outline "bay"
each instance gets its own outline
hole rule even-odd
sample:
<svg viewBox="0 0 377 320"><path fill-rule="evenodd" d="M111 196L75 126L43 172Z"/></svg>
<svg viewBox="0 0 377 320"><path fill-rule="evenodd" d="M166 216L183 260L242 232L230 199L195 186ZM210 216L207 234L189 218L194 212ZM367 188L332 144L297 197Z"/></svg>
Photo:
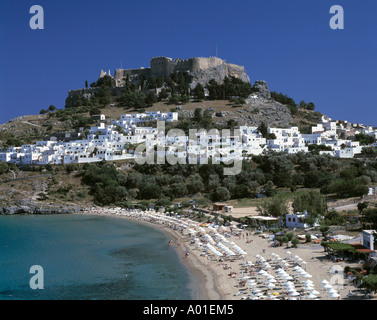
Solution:
<svg viewBox="0 0 377 320"><path fill-rule="evenodd" d="M187 300L192 298L191 276L183 264L176 251L167 245L169 239L167 235L154 228L125 219L102 216L69 215L26 215L0 216L0 300L7 300L134 300ZM42 266L44 273L44 289L31 289L29 282L33 275L29 268L34 265Z"/></svg>

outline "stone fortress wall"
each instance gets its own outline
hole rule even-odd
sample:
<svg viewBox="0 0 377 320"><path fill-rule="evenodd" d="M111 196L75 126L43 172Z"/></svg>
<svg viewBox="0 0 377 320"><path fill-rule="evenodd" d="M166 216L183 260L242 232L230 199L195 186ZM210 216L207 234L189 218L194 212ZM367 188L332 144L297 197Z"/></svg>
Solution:
<svg viewBox="0 0 377 320"><path fill-rule="evenodd" d="M223 60L217 57L211 57L207 58L203 57L192 57L188 59L174 59L167 57L155 57L151 59L149 68L129 69L116 69L114 75L115 82L116 86L121 86L124 79L128 76L130 80L135 82L143 76L146 80L151 76L158 77L162 75L167 77L174 72L185 72L192 73L203 70L214 68L223 65L237 66L232 64L228 64ZM242 69L244 67L236 66Z"/></svg>
<svg viewBox="0 0 377 320"><path fill-rule="evenodd" d="M191 80L190 86L192 90L199 83L204 87L212 78L218 82L222 82L225 77L233 76L249 83L250 80L243 66L228 63L224 60L217 57L193 57L186 59L182 59L178 58L174 60L168 57L155 57L150 60L150 67L146 68L132 69L116 69L113 77L115 86L110 89L112 95L120 95L122 87L124 87L127 77L130 82L140 86L141 80L148 80L152 75L156 78L162 75L167 78L174 72L187 72ZM73 105L75 100L81 97L90 98L100 88L88 88L84 89L70 90L66 101L66 105ZM100 78L108 74L101 70Z"/></svg>

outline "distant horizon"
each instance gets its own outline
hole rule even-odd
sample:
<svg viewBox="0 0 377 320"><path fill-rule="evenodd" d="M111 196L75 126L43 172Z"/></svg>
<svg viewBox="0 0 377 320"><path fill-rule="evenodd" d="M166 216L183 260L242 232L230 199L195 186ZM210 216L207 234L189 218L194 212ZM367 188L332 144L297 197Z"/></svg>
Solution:
<svg viewBox="0 0 377 320"><path fill-rule="evenodd" d="M328 12L335 1L305 1L293 0L284 2L276 0L257 1L235 0L230 4L220 1L208 0L202 1L194 0L188 5L166 0L160 2L128 3L118 0L113 0L103 3L97 0L59 3L41 0L37 3L44 8L44 30L33 30L29 27L31 2L0 2L0 39L3 49L0 53L0 124L23 115L35 115L52 104L62 110L69 90L84 88L86 79L89 84L98 80L101 69L105 71L119 69L147 68L152 57L163 56L186 59L193 57L218 57L230 63L244 66L252 84L257 80L266 80L270 90L283 93L294 99L297 104L302 100L314 103L317 110L333 119L373 126L377 126L377 113L374 93L377 87L377 44L374 40L377 29L377 1L365 0L362 4L349 0L341 0L336 3L344 7L344 30L332 30L328 24L332 15Z"/></svg>

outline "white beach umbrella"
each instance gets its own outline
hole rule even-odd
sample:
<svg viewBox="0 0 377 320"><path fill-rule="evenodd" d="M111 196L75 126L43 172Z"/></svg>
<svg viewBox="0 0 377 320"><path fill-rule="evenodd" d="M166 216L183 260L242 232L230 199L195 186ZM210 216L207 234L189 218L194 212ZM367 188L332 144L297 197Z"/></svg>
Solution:
<svg viewBox="0 0 377 320"><path fill-rule="evenodd" d="M238 253L242 255L248 254L238 246L237 245L233 245L232 248Z"/></svg>
<svg viewBox="0 0 377 320"><path fill-rule="evenodd" d="M310 294L317 295L321 293L315 290L313 290L308 293Z"/></svg>
<svg viewBox="0 0 377 320"><path fill-rule="evenodd" d="M300 266L296 266L292 268L292 270L297 271L302 271L300 270L304 271L303 270Z"/></svg>
<svg viewBox="0 0 377 320"><path fill-rule="evenodd" d="M332 287L329 283L325 283L322 287L324 290L331 289Z"/></svg>
<svg viewBox="0 0 377 320"><path fill-rule="evenodd" d="M304 278L310 278L313 276L310 274L306 273L302 275Z"/></svg>
<svg viewBox="0 0 377 320"><path fill-rule="evenodd" d="M284 284L284 287L289 288L294 288L295 286L295 284L291 282L288 282Z"/></svg>
<svg viewBox="0 0 377 320"><path fill-rule="evenodd" d="M292 292L291 293L290 291L289 296L299 296L300 294L296 291Z"/></svg>
<svg viewBox="0 0 377 320"><path fill-rule="evenodd" d="M324 279L325 280L323 280L319 283L323 284L330 283L328 281Z"/></svg>
<svg viewBox="0 0 377 320"><path fill-rule="evenodd" d="M306 286L305 288L304 286L304 291L311 291L315 288L312 286Z"/></svg>
<svg viewBox="0 0 377 320"><path fill-rule="evenodd" d="M318 297L315 295L310 293L309 295L304 298L309 299L314 299Z"/></svg>
<svg viewBox="0 0 377 320"><path fill-rule="evenodd" d="M332 288L328 290L327 289L327 294L331 295L331 294L335 293L339 293L334 289Z"/></svg>
<svg viewBox="0 0 377 320"><path fill-rule="evenodd" d="M271 265L269 263L265 262L266 263L263 263L262 267L267 269L271 268Z"/></svg>
<svg viewBox="0 0 377 320"><path fill-rule="evenodd" d="M271 283L269 283L265 286L269 289L271 289L275 287L275 284Z"/></svg>
<svg viewBox="0 0 377 320"><path fill-rule="evenodd" d="M290 275L286 273L281 273L276 276L280 279L284 279L284 277L288 277Z"/></svg>
<svg viewBox="0 0 377 320"><path fill-rule="evenodd" d="M337 298L341 296L337 293L333 293L328 297L333 298Z"/></svg>

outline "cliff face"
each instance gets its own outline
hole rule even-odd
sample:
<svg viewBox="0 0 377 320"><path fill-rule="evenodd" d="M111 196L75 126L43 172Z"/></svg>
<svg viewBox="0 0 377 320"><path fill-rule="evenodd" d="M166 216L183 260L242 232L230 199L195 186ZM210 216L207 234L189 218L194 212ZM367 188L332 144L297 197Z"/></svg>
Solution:
<svg viewBox="0 0 377 320"><path fill-rule="evenodd" d="M205 69L200 69L197 71L191 72L190 75L192 80L190 86L193 89L199 82L204 88L208 83L212 79L219 83L222 83L225 77L230 77L232 76L240 79L245 82L250 82L250 80L244 68L244 67L232 64L224 63L217 66L211 68Z"/></svg>

